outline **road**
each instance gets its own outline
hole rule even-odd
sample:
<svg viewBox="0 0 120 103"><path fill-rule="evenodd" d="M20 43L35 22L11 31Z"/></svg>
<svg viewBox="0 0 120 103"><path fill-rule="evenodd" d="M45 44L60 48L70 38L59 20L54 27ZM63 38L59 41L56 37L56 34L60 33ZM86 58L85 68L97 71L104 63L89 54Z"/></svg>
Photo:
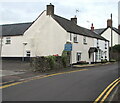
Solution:
<svg viewBox="0 0 120 103"><path fill-rule="evenodd" d="M3 94L3 101L94 101L107 86L118 77L118 65L116 64L111 64L107 65L94 67L84 68L82 69L87 69L89 70L73 72L69 73L62 74L48 77L30 81L28 82L23 83L6 88L5 88L2 90Z"/></svg>

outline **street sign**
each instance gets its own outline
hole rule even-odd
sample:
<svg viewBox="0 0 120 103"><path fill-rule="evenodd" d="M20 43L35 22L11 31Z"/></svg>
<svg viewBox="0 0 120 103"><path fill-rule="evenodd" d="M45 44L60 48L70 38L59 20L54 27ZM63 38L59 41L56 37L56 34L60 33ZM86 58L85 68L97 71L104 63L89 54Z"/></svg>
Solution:
<svg viewBox="0 0 120 103"><path fill-rule="evenodd" d="M65 44L64 51L72 51L72 44Z"/></svg>

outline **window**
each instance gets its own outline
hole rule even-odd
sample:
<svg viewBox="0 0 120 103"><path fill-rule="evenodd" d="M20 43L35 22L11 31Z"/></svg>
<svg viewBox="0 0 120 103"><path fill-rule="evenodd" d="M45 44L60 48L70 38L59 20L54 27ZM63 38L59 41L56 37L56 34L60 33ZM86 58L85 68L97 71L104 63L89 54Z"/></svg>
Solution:
<svg viewBox="0 0 120 103"><path fill-rule="evenodd" d="M79 52L77 52L77 61L78 63L81 59L81 53Z"/></svg>
<svg viewBox="0 0 120 103"><path fill-rule="evenodd" d="M83 44L87 44L87 41L85 35L83 38Z"/></svg>
<svg viewBox="0 0 120 103"><path fill-rule="evenodd" d="M72 41L72 34L70 32L70 41Z"/></svg>
<svg viewBox="0 0 120 103"><path fill-rule="evenodd" d="M6 44L11 44L11 38L10 37L6 37Z"/></svg>
<svg viewBox="0 0 120 103"><path fill-rule="evenodd" d="M77 39L77 35L75 33L74 37L73 41L74 39L74 43L78 43Z"/></svg>
<svg viewBox="0 0 120 103"><path fill-rule="evenodd" d="M99 50L99 61L101 58L102 51L100 50Z"/></svg>
<svg viewBox="0 0 120 103"><path fill-rule="evenodd" d="M30 51L26 51L26 57L30 57L30 53L31 55Z"/></svg>
<svg viewBox="0 0 120 103"><path fill-rule="evenodd" d="M107 42L105 40L105 49L107 49Z"/></svg>
<svg viewBox="0 0 120 103"><path fill-rule="evenodd" d="M99 48L99 40L97 38L97 48Z"/></svg>
<svg viewBox="0 0 120 103"><path fill-rule="evenodd" d="M107 57L107 51L103 52L105 53L105 60Z"/></svg>

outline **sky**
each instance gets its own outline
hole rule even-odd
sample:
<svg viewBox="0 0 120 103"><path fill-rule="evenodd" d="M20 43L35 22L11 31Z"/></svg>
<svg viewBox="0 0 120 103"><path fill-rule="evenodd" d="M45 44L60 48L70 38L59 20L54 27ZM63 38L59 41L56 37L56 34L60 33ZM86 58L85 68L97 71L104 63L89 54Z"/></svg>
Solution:
<svg viewBox="0 0 120 103"><path fill-rule="evenodd" d="M43 10L46 10L46 5L50 4L51 2L55 7L55 14L56 14L65 18L69 19L75 16L76 14L78 21L78 25L85 27L90 29L92 22L94 25L95 29L108 27L107 26L107 19L110 19L110 15L112 12L113 18L113 26L117 28L118 26L118 3L120 0L0 0L0 24L7 24L18 23L31 22L33 21L40 15ZM76 13L76 10L80 11Z"/></svg>

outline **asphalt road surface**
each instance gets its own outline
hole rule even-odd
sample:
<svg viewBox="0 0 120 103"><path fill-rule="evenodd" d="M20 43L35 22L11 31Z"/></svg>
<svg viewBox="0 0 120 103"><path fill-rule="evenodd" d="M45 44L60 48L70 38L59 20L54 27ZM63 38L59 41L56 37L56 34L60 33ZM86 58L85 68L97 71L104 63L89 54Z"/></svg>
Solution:
<svg viewBox="0 0 120 103"><path fill-rule="evenodd" d="M116 64L111 64L107 65L94 67L84 68L89 70L83 71L74 72L70 73L57 75L40 79L36 80L34 80L24 83L5 88L2 90L3 94L3 101L94 101L105 88L113 81L117 78L118 78L118 65Z"/></svg>

